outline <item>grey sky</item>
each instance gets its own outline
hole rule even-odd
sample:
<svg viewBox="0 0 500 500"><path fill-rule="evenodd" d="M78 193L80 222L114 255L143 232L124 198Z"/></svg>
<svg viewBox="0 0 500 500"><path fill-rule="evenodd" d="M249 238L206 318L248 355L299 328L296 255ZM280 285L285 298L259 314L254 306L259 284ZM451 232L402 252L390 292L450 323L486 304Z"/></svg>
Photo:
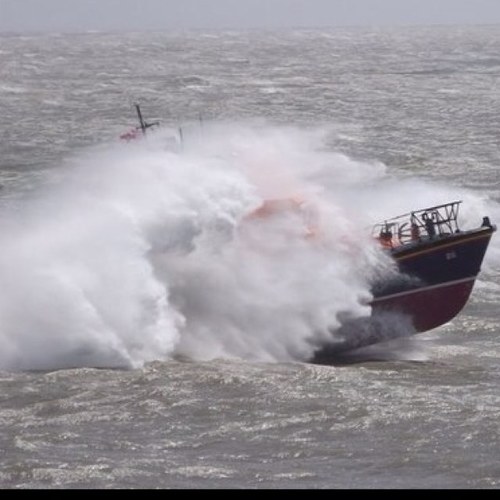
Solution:
<svg viewBox="0 0 500 500"><path fill-rule="evenodd" d="M349 25L441 24L467 24L500 23L500 0L0 0L0 31L51 31L172 29L207 28L244 28L303 27Z"/></svg>

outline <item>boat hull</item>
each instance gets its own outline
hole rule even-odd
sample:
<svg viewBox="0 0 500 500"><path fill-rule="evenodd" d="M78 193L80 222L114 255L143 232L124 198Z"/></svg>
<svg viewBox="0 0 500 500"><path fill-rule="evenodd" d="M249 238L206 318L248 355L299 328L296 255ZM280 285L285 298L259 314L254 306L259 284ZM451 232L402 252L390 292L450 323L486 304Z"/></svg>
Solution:
<svg viewBox="0 0 500 500"><path fill-rule="evenodd" d="M415 333L424 332L445 324L455 317L463 308L467 302L474 286L475 278L469 277L464 279L430 286L424 286L375 299L372 303L372 315L390 311L402 313L410 317Z"/></svg>
<svg viewBox="0 0 500 500"><path fill-rule="evenodd" d="M487 226L473 230L429 239L391 250L391 255L397 264L398 274L379 282L373 286L373 299L370 304L372 308L371 316L367 318L358 318L344 322L342 326L332 333L332 342L319 348L314 357L314 362L323 362L340 353L399 337L432 330L452 320L465 306L470 296L495 227Z"/></svg>
<svg viewBox="0 0 500 500"><path fill-rule="evenodd" d="M411 276L415 276L428 285L439 284L474 276L478 274L492 235L495 228L481 228L455 235L440 237L410 249L395 250L394 257L401 272Z"/></svg>

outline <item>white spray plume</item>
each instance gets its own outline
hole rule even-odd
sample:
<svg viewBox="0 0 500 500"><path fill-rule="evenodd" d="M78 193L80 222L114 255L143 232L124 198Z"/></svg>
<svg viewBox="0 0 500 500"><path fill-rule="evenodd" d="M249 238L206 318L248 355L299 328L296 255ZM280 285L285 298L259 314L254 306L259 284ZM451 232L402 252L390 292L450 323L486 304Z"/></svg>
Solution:
<svg viewBox="0 0 500 500"><path fill-rule="evenodd" d="M323 147L324 131L221 123L207 124L195 134L185 134L185 144L175 152L165 147L167 139L162 132L136 144L111 145L73 159L73 165L57 185L39 192L38 196L27 200L23 209L5 215L0 234L0 274L3 285L0 295L0 369L46 369L84 366L137 367L148 361L182 355L197 359L229 357L269 361L308 360L318 344L330 338L343 317L355 318L369 315L370 280L390 264L370 238L369 226L380 219L429 204L450 201L451 190L414 180L393 181L382 164L357 162ZM266 199L285 200L286 209L258 210ZM414 206L407 206L409 191Z"/></svg>

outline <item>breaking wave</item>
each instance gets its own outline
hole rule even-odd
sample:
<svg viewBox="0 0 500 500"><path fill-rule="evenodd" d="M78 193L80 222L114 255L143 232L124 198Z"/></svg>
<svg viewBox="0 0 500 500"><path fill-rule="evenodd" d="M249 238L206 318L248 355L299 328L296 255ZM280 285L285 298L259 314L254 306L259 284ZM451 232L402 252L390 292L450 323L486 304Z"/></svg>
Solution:
<svg viewBox="0 0 500 500"><path fill-rule="evenodd" d="M391 265L371 240L369 227L375 221L428 204L437 204L457 198L455 190L413 179L397 180L379 163L362 163L331 151L325 146L328 130L305 130L258 124L213 123L185 134L182 145L164 130L136 143L106 145L75 157L59 182L26 199L23 208L7 212L1 223L0 270L3 286L0 295L0 369L49 369L67 367L137 367L152 360L184 356L194 359L229 357L266 361L309 360L316 346L331 338L344 319L369 316L370 281ZM486 201L474 200L479 212ZM265 200L281 200L274 204L262 205ZM465 215L475 220L475 211Z"/></svg>

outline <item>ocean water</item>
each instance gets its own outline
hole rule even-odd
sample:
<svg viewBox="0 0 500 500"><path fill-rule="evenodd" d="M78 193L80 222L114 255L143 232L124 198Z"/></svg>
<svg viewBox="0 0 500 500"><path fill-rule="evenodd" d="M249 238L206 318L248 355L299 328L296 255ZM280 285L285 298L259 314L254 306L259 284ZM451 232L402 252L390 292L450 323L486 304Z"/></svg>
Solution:
<svg viewBox="0 0 500 500"><path fill-rule="evenodd" d="M499 224L500 26L424 27L232 32L37 34L0 35L0 255L0 488L497 488L500 480L500 342L499 338L500 240L494 235L468 305L453 321L433 331L411 337L401 325L401 338L369 347L320 366L308 362L316 346L347 318L369 316L370 280L391 266L370 239L370 226L380 220L433 204L463 199L459 222L464 229L478 226L485 214ZM292 199L302 210L267 220L251 215L266 198ZM144 140L124 142L118 136L137 124L134 103L139 103L147 121L162 121Z"/></svg>

